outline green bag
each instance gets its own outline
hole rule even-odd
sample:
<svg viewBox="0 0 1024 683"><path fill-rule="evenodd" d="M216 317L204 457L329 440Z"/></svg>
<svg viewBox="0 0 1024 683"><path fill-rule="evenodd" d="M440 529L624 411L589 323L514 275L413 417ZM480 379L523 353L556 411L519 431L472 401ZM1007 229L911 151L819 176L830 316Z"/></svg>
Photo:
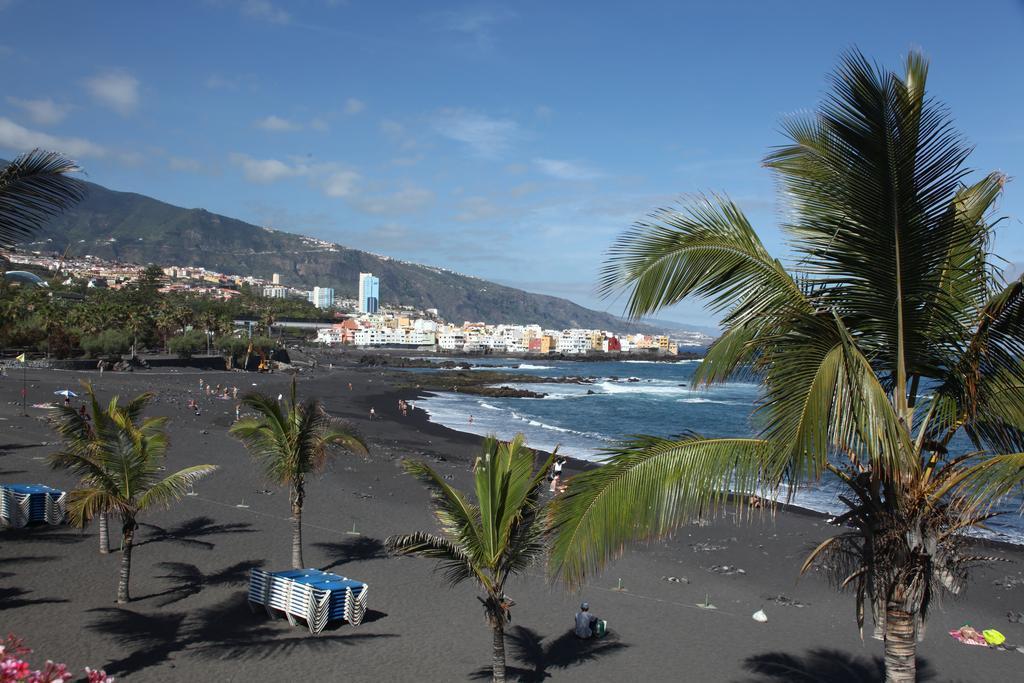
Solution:
<svg viewBox="0 0 1024 683"><path fill-rule="evenodd" d="M600 619L596 621L594 628L594 637L600 638L605 636L607 631L607 622Z"/></svg>

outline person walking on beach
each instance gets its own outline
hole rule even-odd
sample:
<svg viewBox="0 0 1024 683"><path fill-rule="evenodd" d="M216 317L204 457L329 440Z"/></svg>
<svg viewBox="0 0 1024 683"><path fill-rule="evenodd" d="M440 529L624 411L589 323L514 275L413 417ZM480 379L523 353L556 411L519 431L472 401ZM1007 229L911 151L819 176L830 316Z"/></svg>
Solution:
<svg viewBox="0 0 1024 683"><path fill-rule="evenodd" d="M372 406L369 411L369 417L371 421L375 420L376 419L376 415L375 410Z"/></svg>

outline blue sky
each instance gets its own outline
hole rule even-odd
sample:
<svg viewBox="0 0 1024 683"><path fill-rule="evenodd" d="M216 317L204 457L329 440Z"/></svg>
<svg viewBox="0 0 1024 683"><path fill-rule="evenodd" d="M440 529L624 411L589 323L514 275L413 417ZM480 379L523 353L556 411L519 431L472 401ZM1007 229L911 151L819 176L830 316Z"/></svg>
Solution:
<svg viewBox="0 0 1024 683"><path fill-rule="evenodd" d="M783 143L777 124L787 114L812 108L827 88L826 77L843 49L856 45L870 57L895 68L910 48L922 48L932 61L929 91L949 105L961 130L977 147L970 164L978 170L1000 169L1016 179L1007 186L995 252L1012 263L1023 262L1024 160L1024 4L1018 1L960 2L566 2L464 3L319 0L215 0L169 3L0 1L0 153L8 156L36 145L61 148L79 161L94 182L408 260L429 263L620 313L623 302L602 302L593 294L598 270L607 246L635 220L687 192L725 191L747 211L772 253L786 255L778 224L781 211L772 178L758 163L771 146ZM698 304L683 304L661 317L697 324L715 322Z"/></svg>

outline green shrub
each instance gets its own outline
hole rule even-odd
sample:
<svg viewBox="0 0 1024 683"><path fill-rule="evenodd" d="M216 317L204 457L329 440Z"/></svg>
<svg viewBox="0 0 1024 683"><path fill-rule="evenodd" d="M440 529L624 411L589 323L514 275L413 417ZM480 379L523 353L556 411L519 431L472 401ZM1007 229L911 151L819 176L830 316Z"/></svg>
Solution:
<svg viewBox="0 0 1024 683"><path fill-rule="evenodd" d="M132 337L126 330L112 328L90 336L83 336L80 341L81 349L90 356L95 357L102 355L119 355L127 352L131 348Z"/></svg>
<svg viewBox="0 0 1024 683"><path fill-rule="evenodd" d="M181 335L173 337L168 341L168 347L171 352L176 354L181 358L190 358L194 354L205 350L207 341L204 332L197 330L191 330Z"/></svg>

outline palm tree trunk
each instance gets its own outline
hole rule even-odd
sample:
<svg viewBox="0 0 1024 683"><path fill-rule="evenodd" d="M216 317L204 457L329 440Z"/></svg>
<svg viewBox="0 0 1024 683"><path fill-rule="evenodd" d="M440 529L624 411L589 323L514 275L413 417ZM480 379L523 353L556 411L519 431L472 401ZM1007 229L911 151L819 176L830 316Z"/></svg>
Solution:
<svg viewBox="0 0 1024 683"><path fill-rule="evenodd" d="M129 591L129 584L131 564L131 556L135 524L134 519L126 519L123 524L122 539L122 554L120 566L119 581L117 595L117 603L121 604L126 603L130 600Z"/></svg>
<svg viewBox="0 0 1024 683"><path fill-rule="evenodd" d="M504 638L504 622L501 616L497 618L491 618L493 633L492 674L492 679L493 683L505 683L506 679L506 662Z"/></svg>
<svg viewBox="0 0 1024 683"><path fill-rule="evenodd" d="M301 484L297 484L292 491L292 527L293 531L292 546L292 565L294 569L302 569L304 566L302 554L302 531L301 527L303 496L303 489Z"/></svg>
<svg viewBox="0 0 1024 683"><path fill-rule="evenodd" d="M898 603L890 602L886 608L885 659L886 683L913 683L916 679L916 641L914 624L915 616L903 609Z"/></svg>
<svg viewBox="0 0 1024 683"><path fill-rule="evenodd" d="M99 550L101 554L109 554L109 541L108 518L106 513L99 513Z"/></svg>

